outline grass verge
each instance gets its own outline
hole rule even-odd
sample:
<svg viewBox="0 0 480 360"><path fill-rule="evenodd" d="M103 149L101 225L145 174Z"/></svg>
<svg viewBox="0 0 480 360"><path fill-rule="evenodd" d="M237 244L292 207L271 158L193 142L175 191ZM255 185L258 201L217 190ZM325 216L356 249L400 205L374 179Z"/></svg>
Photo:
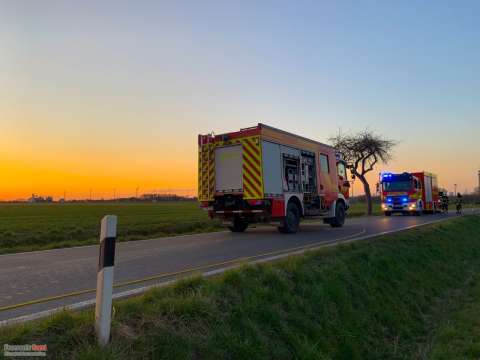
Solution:
<svg viewBox="0 0 480 360"><path fill-rule="evenodd" d="M441 339L443 326L456 309L462 309L468 291L479 282L480 264L480 216L465 216L437 224L361 242L313 252L274 263L245 267L211 279L195 277L166 288L152 290L142 296L116 302L111 345L101 350L95 344L92 311L60 314L51 319L0 330L0 344L46 343L51 358L96 359L183 359L187 358L238 359L293 359L399 359L426 358L435 348L435 339ZM479 341L477 327L471 341Z"/></svg>
<svg viewBox="0 0 480 360"><path fill-rule="evenodd" d="M432 341L430 348L430 358L439 360L462 359L480 359L480 279L476 276L468 281L469 288L459 295L462 297L461 301L456 301L451 304L453 308L449 315L441 322L433 334Z"/></svg>

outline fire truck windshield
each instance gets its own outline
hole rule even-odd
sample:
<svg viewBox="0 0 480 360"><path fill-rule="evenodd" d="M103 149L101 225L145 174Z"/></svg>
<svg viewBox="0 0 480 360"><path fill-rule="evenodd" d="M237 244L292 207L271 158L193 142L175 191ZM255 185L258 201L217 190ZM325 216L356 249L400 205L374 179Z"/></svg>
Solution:
<svg viewBox="0 0 480 360"><path fill-rule="evenodd" d="M412 185L411 181L391 181L385 182L384 180L383 185L384 192L385 191L407 191L411 189Z"/></svg>

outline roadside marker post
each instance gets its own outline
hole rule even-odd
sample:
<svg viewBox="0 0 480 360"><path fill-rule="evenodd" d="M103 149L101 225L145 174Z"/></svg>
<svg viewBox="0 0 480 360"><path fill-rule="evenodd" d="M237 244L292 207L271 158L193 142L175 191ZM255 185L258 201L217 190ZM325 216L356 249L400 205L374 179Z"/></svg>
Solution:
<svg viewBox="0 0 480 360"><path fill-rule="evenodd" d="M115 246L117 231L117 217L114 215L106 215L101 222L100 247L97 280L95 315L95 328L99 345L104 346L109 343L111 326L112 300L113 286L114 268Z"/></svg>

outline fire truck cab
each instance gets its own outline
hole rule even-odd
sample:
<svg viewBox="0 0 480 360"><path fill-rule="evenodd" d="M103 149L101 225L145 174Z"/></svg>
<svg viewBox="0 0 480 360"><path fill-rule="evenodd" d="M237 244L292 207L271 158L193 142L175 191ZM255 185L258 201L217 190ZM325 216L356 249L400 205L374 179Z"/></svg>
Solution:
<svg viewBox="0 0 480 360"><path fill-rule="evenodd" d="M211 218L220 218L234 232L244 232L249 224L262 222L277 225L280 231L286 233L293 233L297 231L302 218L312 217L321 218L333 227L343 226L348 206L349 184L347 180L346 167L334 149L330 146L259 123L257 126L219 135L208 134L198 136L199 155L198 194L201 207L207 210Z"/></svg>

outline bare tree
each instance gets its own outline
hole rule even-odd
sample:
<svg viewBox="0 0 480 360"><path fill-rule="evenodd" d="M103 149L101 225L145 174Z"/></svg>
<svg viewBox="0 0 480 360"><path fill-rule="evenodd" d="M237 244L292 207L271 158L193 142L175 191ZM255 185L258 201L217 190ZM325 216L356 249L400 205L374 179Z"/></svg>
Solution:
<svg viewBox="0 0 480 360"><path fill-rule="evenodd" d="M384 138L376 134L368 128L355 134L342 134L340 131L336 137L329 138L335 148L339 151L351 172L362 182L367 201L368 215L372 215L372 199L370 186L366 178L366 174L374 169L379 161L386 163L392 158L393 149L397 143L396 141Z"/></svg>

